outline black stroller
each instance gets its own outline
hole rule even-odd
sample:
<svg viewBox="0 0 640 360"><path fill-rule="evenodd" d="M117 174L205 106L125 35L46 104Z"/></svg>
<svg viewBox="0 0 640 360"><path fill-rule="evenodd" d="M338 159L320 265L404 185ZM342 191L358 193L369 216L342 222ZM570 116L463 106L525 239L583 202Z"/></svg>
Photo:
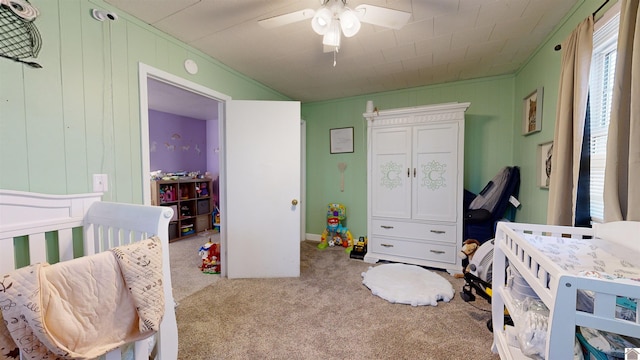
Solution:
<svg viewBox="0 0 640 360"><path fill-rule="evenodd" d="M508 166L501 169L493 179L487 183L480 193L476 195L466 190L464 202L465 210L463 242L468 239L473 239L477 240L480 246L489 240L494 238L496 226L499 221L514 221L515 217L515 210L518 206L517 198L519 190L520 180L520 174L518 166L508 167ZM463 272L465 274L469 263L468 258L462 260ZM489 279L482 279L485 281L492 281Z"/></svg>
<svg viewBox="0 0 640 360"><path fill-rule="evenodd" d="M517 198L519 190L520 180L520 172L517 166L511 167L503 167L499 172L477 195L469 191L465 190L464 199L465 216L464 223L464 236L463 241L467 239L477 239L481 244L495 237L495 229L498 221L514 221L515 217L515 210L518 206ZM514 200L510 201L512 196Z"/></svg>
<svg viewBox="0 0 640 360"><path fill-rule="evenodd" d="M471 262L467 259L463 260L463 269L465 284L460 294L462 299L467 302L476 300L476 294L491 303L492 287L493 239L495 235L495 229L499 221L515 221L515 211L519 204L517 197L519 189L520 179L519 167L504 167L484 188L478 196L465 190L465 204L464 239L476 239L481 244L475 252ZM505 313L505 323L512 323L509 315ZM492 332L492 321L488 320L487 326Z"/></svg>

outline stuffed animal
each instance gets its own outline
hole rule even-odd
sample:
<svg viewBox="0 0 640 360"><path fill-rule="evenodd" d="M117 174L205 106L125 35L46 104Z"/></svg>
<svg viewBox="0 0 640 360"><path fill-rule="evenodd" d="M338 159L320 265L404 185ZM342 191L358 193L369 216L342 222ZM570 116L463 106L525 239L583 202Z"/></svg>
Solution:
<svg viewBox="0 0 640 360"><path fill-rule="evenodd" d="M479 240L474 239L468 239L463 242L463 246L457 256L466 261L466 266L463 267L463 274L454 274L454 278L463 278L465 273L470 272L469 265L475 252L480 246Z"/></svg>

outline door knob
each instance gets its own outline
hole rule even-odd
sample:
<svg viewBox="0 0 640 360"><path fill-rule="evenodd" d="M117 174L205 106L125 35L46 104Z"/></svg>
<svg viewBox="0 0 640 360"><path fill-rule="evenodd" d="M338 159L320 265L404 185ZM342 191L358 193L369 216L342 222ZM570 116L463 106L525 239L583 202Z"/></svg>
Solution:
<svg viewBox="0 0 640 360"><path fill-rule="evenodd" d="M291 202L292 205L295 206L298 204L298 200L297 199L293 199Z"/></svg>

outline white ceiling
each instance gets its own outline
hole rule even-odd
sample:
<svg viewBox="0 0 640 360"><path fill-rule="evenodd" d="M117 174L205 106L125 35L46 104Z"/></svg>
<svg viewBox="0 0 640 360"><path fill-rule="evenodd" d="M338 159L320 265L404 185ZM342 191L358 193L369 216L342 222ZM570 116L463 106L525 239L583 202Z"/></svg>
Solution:
<svg viewBox="0 0 640 360"><path fill-rule="evenodd" d="M413 16L402 30L392 30L364 23L357 36L342 39L340 51L337 55L337 66L333 66L333 53L323 53L321 36L314 33L308 20L268 30L258 25L258 20L306 8L319 8L320 0L107 0L105 1L200 50L230 67L296 100L310 102L468 79L515 73L567 13L579 0L348 0L350 8L365 3L410 12ZM594 10L600 5L600 1L594 1Z"/></svg>
<svg viewBox="0 0 640 360"><path fill-rule="evenodd" d="M152 78L147 78L148 94L148 108L154 110L201 120L218 120L218 101L206 97Z"/></svg>

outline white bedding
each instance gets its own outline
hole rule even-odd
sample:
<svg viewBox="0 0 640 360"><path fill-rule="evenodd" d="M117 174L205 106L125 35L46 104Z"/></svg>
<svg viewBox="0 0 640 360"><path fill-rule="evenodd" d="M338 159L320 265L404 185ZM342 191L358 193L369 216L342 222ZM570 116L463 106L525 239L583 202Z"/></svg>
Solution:
<svg viewBox="0 0 640 360"><path fill-rule="evenodd" d="M640 255L632 251L616 251L619 245L597 239L578 239L528 234L523 234L523 238L533 245L551 260L563 269L573 274L579 274L583 272L595 271L608 274L618 278L634 279L640 281ZM619 255L613 257L612 252Z"/></svg>

